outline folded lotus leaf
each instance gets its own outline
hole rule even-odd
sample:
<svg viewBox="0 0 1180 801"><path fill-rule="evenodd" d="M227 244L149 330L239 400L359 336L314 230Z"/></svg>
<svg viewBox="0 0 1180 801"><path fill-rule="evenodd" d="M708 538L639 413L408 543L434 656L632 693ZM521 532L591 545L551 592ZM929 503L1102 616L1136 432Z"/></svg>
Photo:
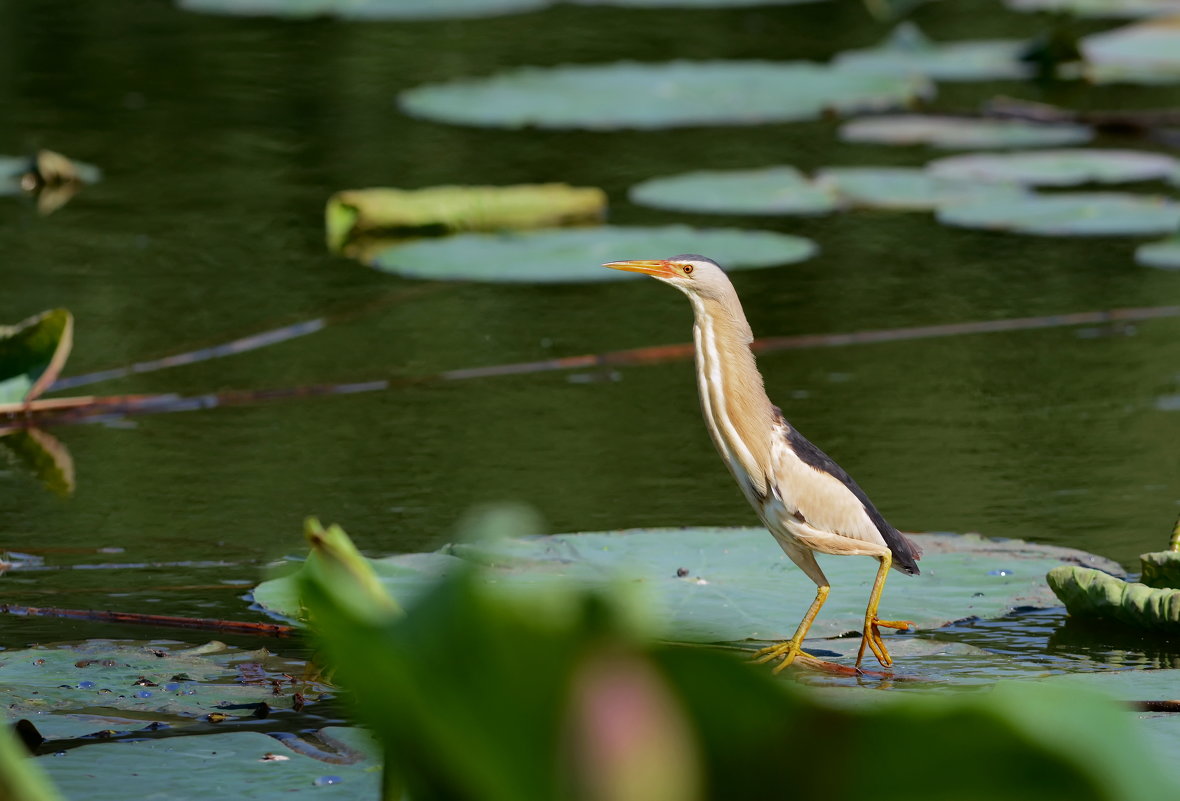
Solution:
<svg viewBox="0 0 1180 801"><path fill-rule="evenodd" d="M1161 588L1180 589L1180 552L1172 551L1146 553L1140 555L1141 571L1141 582L1153 588Z"/></svg>
<svg viewBox="0 0 1180 801"><path fill-rule="evenodd" d="M1050 587L1071 614L1080 618L1096 618L1113 620L1137 627L1173 631L1180 631L1180 589L1150 587L1145 584L1128 582L1099 570L1075 566L1060 566L1048 572L1047 580Z"/></svg>
<svg viewBox="0 0 1180 801"><path fill-rule="evenodd" d="M66 362L72 346L73 318L67 309L53 309L33 316L13 326L0 326L0 406L26 403L35 399L51 385Z"/></svg>
<svg viewBox="0 0 1180 801"><path fill-rule="evenodd" d="M442 186L413 190L390 188L372 188L337 192L328 201L325 215L329 249L337 251L353 236L378 232L416 231L421 229L438 228L450 231L491 231L505 229L522 229L597 222L606 215L606 195L601 189L573 187L558 183L533 185L498 186Z"/></svg>

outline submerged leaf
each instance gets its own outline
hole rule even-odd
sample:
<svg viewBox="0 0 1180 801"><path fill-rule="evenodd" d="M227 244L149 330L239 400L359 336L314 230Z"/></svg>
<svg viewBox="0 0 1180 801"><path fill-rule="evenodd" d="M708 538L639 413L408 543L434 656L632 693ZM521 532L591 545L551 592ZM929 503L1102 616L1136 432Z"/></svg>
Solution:
<svg viewBox="0 0 1180 801"><path fill-rule="evenodd" d="M671 255L699 250L710 253L728 269L773 267L801 261L813 255L818 248L808 239L774 232L733 229L695 229L683 225L657 228L610 227L501 234L462 234L443 238L420 240L378 251L372 258L373 267L407 277L436 280L468 280L496 282L564 283L621 280L640 277L635 274L602 268L602 264L620 259Z"/></svg>
<svg viewBox="0 0 1180 801"><path fill-rule="evenodd" d="M844 141L905 145L923 144L935 147L951 149L1053 147L1088 142L1094 134L1088 126L1066 123L1036 123L1017 120L925 115L885 115L852 120L841 126L840 135Z"/></svg>
<svg viewBox="0 0 1180 801"><path fill-rule="evenodd" d="M404 604L410 604L436 578L472 562L485 566L484 580L503 592L525 592L532 586L558 583L609 589L617 579L647 593L668 639L692 642L716 642L749 639L775 640L790 637L814 596L814 584L788 560L764 529L721 529L699 528L554 535L540 538L514 538L486 544L451 545L438 552L374 560L373 565L385 586ZM1017 606L1050 606L1056 603L1043 578L1048 569L1059 564L1098 564L1116 571L1118 566L1078 551L1009 540L997 541L969 535L914 535L924 550L921 576L890 580L885 597L891 615L912 620L924 629L967 617L995 617ZM812 629L813 636L835 636L861 627L875 564L871 560L820 556L834 589ZM295 617L300 607L292 605L294 581L287 577L262 583L253 598L269 612Z"/></svg>
<svg viewBox="0 0 1180 801"><path fill-rule="evenodd" d="M606 213L606 195L601 189L571 187L564 184L551 184L506 186L444 186L415 190L376 188L337 192L329 199L326 209L326 224L329 249L336 251L352 236L380 231L399 231L436 227L452 231L487 231L555 226L600 221Z"/></svg>
<svg viewBox="0 0 1180 801"><path fill-rule="evenodd" d="M124 801L132 798L159 801L190 801L211 796L256 801L290 798L293 794L358 799L380 799L379 748L367 731L329 726L314 733L310 741L292 734L273 736L258 732L236 732L169 737L110 743L98 742L71 749L58 755L40 757L37 762L70 798L92 801Z"/></svg>
<svg viewBox="0 0 1180 801"><path fill-rule="evenodd" d="M697 125L742 125L815 119L826 111L844 112L892 108L932 94L930 82L914 76L883 75L804 62L715 61L707 62L680 61L667 63L625 63L547 68L520 68L487 77L417 87L399 95L401 107L410 114L438 121L479 126L607 129L628 128L649 129Z"/></svg>
<svg viewBox="0 0 1180 801"><path fill-rule="evenodd" d="M776 166L749 170L703 171L647 180L630 188L629 197L634 203L672 210L711 213L786 215L793 214L806 215L823 214L837 207L833 193L814 183L794 167Z"/></svg>
<svg viewBox="0 0 1180 801"><path fill-rule="evenodd" d="M1141 245L1135 251L1135 261L1142 265L1163 269L1180 270L1180 233L1162 240Z"/></svg>
<svg viewBox="0 0 1180 801"><path fill-rule="evenodd" d="M1048 236L1131 236L1167 233L1180 227L1180 205L1166 198L1116 193L1074 193L1030 194L1020 198L992 199L986 198L940 206L937 211L937 219L944 224Z"/></svg>
<svg viewBox="0 0 1180 801"><path fill-rule="evenodd" d="M935 80L954 81L1017 79L1028 77L1033 71L1031 66L1020 59L1029 44L1022 40L977 40L937 43L927 39L913 23L904 23L897 27L883 43L873 48L845 51L835 55L834 64L842 68L880 74L907 75L921 74Z"/></svg>
<svg viewBox="0 0 1180 801"><path fill-rule="evenodd" d="M72 347L73 317L67 309L53 309L31 317L13 326L0 326L0 406L26 403L35 399L51 385L63 368Z"/></svg>

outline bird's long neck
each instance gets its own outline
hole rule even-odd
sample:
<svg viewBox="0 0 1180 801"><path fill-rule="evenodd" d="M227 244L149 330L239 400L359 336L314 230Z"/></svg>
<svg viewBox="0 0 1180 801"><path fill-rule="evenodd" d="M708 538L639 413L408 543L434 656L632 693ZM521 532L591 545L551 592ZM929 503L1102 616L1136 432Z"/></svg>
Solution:
<svg viewBox="0 0 1180 801"><path fill-rule="evenodd" d="M770 453L775 414L749 346L753 336L735 292L732 296L721 301L690 294L694 312L694 336L698 385L703 413L717 449L751 502L768 495L767 475L771 472Z"/></svg>

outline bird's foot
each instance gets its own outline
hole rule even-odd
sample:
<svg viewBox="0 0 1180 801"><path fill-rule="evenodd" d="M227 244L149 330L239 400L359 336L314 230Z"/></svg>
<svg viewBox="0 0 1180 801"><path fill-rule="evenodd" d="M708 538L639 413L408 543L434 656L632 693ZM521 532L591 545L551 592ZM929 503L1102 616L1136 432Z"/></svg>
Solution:
<svg viewBox="0 0 1180 801"><path fill-rule="evenodd" d="M772 673L777 674L793 663L798 655L811 656L803 651L801 645L801 640L793 639L761 649L754 654L752 660L753 664L761 664L782 658L780 662L773 668Z"/></svg>
<svg viewBox="0 0 1180 801"><path fill-rule="evenodd" d="M884 621L874 616L866 619L865 627L855 666L859 668L864 656L866 646L871 649L878 662L884 667L892 666L892 660L885 645L879 629L881 627L903 630L913 628L915 623L908 621Z"/></svg>

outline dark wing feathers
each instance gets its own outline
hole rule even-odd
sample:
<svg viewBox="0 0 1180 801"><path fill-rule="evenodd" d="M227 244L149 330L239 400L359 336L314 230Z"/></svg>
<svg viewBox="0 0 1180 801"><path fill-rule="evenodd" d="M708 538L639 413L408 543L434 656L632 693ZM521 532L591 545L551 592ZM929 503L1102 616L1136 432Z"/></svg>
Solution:
<svg viewBox="0 0 1180 801"><path fill-rule="evenodd" d="M786 430L789 445L802 461L814 469L827 473L845 485L862 504L868 516L883 537L892 554L894 566L906 573L917 576L920 572L916 562L921 556L921 549L887 522L865 493L844 469L800 433L783 418L780 411L775 409Z"/></svg>

